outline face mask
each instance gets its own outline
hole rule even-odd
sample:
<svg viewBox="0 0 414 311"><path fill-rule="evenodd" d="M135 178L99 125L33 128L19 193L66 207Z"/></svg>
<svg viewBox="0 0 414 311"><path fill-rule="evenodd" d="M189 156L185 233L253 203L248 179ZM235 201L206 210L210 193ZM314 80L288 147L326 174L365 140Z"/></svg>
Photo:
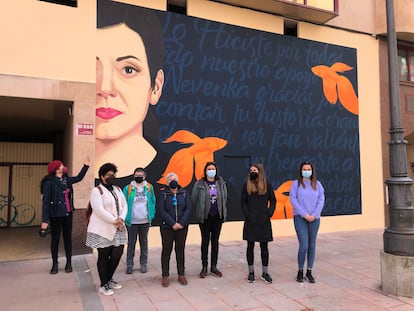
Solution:
<svg viewBox="0 0 414 311"><path fill-rule="evenodd" d="M108 185L113 185L115 180L115 176L110 176L105 179L105 180Z"/></svg>
<svg viewBox="0 0 414 311"><path fill-rule="evenodd" d="M174 189L176 189L178 186L178 182L175 180L171 181L169 184L169 188Z"/></svg>
<svg viewBox="0 0 414 311"><path fill-rule="evenodd" d="M302 170L302 177L306 178L310 178L312 174L312 171L306 171Z"/></svg>
<svg viewBox="0 0 414 311"><path fill-rule="evenodd" d="M259 174L256 172L250 172L250 179L252 180L256 180L257 179Z"/></svg>
<svg viewBox="0 0 414 311"><path fill-rule="evenodd" d="M142 176L136 176L138 177L134 177L134 180L138 183L142 183L144 179L144 177Z"/></svg>
<svg viewBox="0 0 414 311"><path fill-rule="evenodd" d="M206 173L207 177L212 178L214 178L216 175L216 170L207 170Z"/></svg>
<svg viewBox="0 0 414 311"><path fill-rule="evenodd" d="M62 174L67 174L68 173L68 169L65 165L62 169Z"/></svg>

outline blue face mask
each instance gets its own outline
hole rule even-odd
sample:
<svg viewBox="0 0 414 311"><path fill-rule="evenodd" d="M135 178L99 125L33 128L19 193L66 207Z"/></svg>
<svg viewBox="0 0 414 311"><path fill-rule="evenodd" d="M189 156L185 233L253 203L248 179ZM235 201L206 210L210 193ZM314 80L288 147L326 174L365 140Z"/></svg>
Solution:
<svg viewBox="0 0 414 311"><path fill-rule="evenodd" d="M312 175L312 171L306 171L302 170L302 177L306 178L310 178Z"/></svg>
<svg viewBox="0 0 414 311"><path fill-rule="evenodd" d="M212 178L214 178L216 175L216 170L207 170L206 173L207 177Z"/></svg>

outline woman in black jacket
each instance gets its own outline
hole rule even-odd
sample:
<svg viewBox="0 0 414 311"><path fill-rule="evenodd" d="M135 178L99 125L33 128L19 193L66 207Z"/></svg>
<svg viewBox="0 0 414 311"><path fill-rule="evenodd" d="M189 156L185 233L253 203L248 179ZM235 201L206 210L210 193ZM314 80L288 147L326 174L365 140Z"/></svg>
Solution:
<svg viewBox="0 0 414 311"><path fill-rule="evenodd" d="M246 254L248 265L249 273L247 281L252 284L255 280L254 267L254 245L256 241L260 243L262 266L262 274L261 278L268 284L272 283L272 279L268 272L269 255L268 248L268 242L273 240L272 228L270 220L275 210L276 200L272 185L267 181L264 169L262 164L258 163L250 165L249 174L247 180L243 186L241 196L242 200L241 205L245 220L243 230L243 239L247 241L247 249Z"/></svg>
<svg viewBox="0 0 414 311"><path fill-rule="evenodd" d="M191 203L189 194L178 183L178 176L174 173L170 173L166 175L167 187L162 189L159 197L157 201L156 211L160 214L161 222L160 229L162 241L162 252L161 256L162 276L162 287L169 287L169 264L173 245L175 242L175 248L178 279L181 285L187 285L187 280L185 276L185 263L184 252L186 239L188 231L188 225L191 208Z"/></svg>
<svg viewBox="0 0 414 311"><path fill-rule="evenodd" d="M73 204L73 189L72 184L79 182L83 179L89 167L90 162L88 157L87 157L81 170L77 176L67 176L67 169L60 160L54 160L48 164L48 174L41 180L42 208L42 218L41 231L46 231L50 225L51 233L51 244L52 266L50 273L54 274L58 273L58 254L60 234L63 230L63 236L66 258L65 272L69 273L72 272L71 258L72 256L72 225L74 205Z"/></svg>

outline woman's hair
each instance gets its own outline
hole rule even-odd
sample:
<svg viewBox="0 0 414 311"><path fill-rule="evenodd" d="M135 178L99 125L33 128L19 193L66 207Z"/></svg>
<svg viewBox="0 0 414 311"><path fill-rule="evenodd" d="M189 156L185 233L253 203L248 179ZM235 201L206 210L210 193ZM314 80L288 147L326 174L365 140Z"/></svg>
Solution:
<svg viewBox="0 0 414 311"><path fill-rule="evenodd" d="M97 28L101 29L115 25L124 24L142 37L148 61L149 71L150 69L151 86L154 87L155 80L158 70L163 69L164 49L163 32L162 27L158 18L151 10L136 6L107 0L99 0L97 3Z"/></svg>
<svg viewBox="0 0 414 311"><path fill-rule="evenodd" d="M250 196L253 193L257 193L260 195L266 194L267 190L267 182L264 168L262 164L260 163L253 163L255 164L251 164L249 168L254 167L258 168L258 178L255 180L251 180L250 177L250 171L249 169L249 174L247 178L247 191Z"/></svg>
<svg viewBox="0 0 414 311"><path fill-rule="evenodd" d="M104 163L99 169L99 173L98 171L99 177L102 181L102 176L105 176L109 171L113 171L115 175L117 172L117 167L112 163Z"/></svg>
<svg viewBox="0 0 414 311"><path fill-rule="evenodd" d="M304 189L305 187L305 185L303 181L302 170L304 165L309 165L311 166L312 174L310 178L311 180L311 185L314 190L316 190L317 183L316 172L314 167L312 163L305 161L300 166L299 173L298 182Z"/></svg>
<svg viewBox="0 0 414 311"><path fill-rule="evenodd" d="M203 179L206 180L207 180L207 174L206 176L207 168L208 166L213 165L215 167L216 171L215 180L218 180L219 178L218 169L216 164L214 163L216 162L209 161L211 162L207 162L204 167L204 171L203 169L204 174Z"/></svg>
<svg viewBox="0 0 414 311"><path fill-rule="evenodd" d="M173 172L171 172L166 175L166 180L167 184L169 183L168 180L173 177L177 177L178 180L178 175L175 173Z"/></svg>

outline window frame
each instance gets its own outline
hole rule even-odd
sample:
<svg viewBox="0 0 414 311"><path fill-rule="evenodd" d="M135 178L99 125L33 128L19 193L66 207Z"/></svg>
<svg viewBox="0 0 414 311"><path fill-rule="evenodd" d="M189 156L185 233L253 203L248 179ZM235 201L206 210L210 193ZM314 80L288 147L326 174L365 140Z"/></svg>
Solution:
<svg viewBox="0 0 414 311"><path fill-rule="evenodd" d="M399 56L404 53L405 55L407 70L406 76L404 80L402 80L401 72L401 68L399 67L399 80L405 82L414 82L414 47L405 45L398 45L397 50L398 48L398 56ZM400 62L399 65L400 66Z"/></svg>

